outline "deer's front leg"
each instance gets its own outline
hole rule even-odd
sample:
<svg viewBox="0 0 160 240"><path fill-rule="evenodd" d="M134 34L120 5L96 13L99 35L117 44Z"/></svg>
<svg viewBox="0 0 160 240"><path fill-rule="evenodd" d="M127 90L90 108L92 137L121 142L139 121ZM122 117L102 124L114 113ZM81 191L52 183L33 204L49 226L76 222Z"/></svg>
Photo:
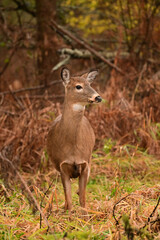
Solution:
<svg viewBox="0 0 160 240"><path fill-rule="evenodd" d="M81 174L79 178L79 199L81 207L85 208L86 206L86 199L85 201L86 197L86 188L88 176L88 170L89 172L88 165L87 163L86 163L82 165L82 169Z"/></svg>
<svg viewBox="0 0 160 240"><path fill-rule="evenodd" d="M64 190L65 198L65 210L69 210L71 213L72 204L71 189L71 185L70 176L69 174L71 166L65 161L61 164L60 168L61 170L61 177Z"/></svg>
<svg viewBox="0 0 160 240"><path fill-rule="evenodd" d="M61 177L64 190L65 198L65 210L67 210L71 211L72 205L71 190L71 182L69 177L62 173L61 172Z"/></svg>

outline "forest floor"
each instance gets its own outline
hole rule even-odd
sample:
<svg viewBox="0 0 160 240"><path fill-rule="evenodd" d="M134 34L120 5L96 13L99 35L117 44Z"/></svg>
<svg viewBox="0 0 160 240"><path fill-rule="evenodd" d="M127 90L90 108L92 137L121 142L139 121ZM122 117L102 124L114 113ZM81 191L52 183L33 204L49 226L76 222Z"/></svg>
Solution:
<svg viewBox="0 0 160 240"><path fill-rule="evenodd" d="M95 149L93 153L91 173L89 181L87 185L87 192L86 197L88 214L84 216L80 207L77 193L78 187L78 183L77 179L72 180L72 189L73 209L71 215L64 211L64 195L60 177L58 173L50 166L45 148L45 143L48 130L56 116L61 113L61 106L57 103L55 104L46 97L41 100L33 100L32 102L27 94L25 100L17 95L15 100L10 97L6 98L2 101L0 121L0 143L1 147L0 154L0 171L3 177L0 181L0 239L4 240L21 239L27 239L31 240L38 239L72 239L76 240L87 239L99 240L108 239L130 239L160 239L160 161L159 157L160 129L159 123L153 123L149 118L146 122L140 119L141 114L128 110L107 110L105 103L100 107L94 106L90 109L86 108L86 113L94 129L96 136L96 142ZM114 132L123 133L119 139L125 140L124 137L129 136L130 141L112 141L108 134ZM11 165L5 163L2 158L2 155L9 159L16 168L23 180L19 178L15 171L11 171ZM38 211L33 197L40 208ZM43 216L42 221L40 215L40 209ZM31 195L27 194L29 188ZM141 120L142 124L138 124ZM25 183L29 187L24 186ZM137 139L137 142L132 140Z"/></svg>
<svg viewBox="0 0 160 240"><path fill-rule="evenodd" d="M73 209L71 217L68 212L64 212L64 195L60 177L55 171L43 171L43 169L35 174L21 172L21 175L29 187L38 204L40 205L43 212L48 219L49 230L45 221L40 219L40 213L35 208L29 199L26 190L21 188L21 181L9 190L5 186L2 180L0 183L0 239L6 240L19 239L77 239L160 239L160 208L159 204L160 190L160 167L159 160L155 157L147 154L136 149L130 153L127 145L121 147L121 151L117 154L106 153L107 144L103 149L98 151L94 151L93 155L91 175L87 187L87 204L88 216L83 216L79 205L77 192L78 186L77 178L72 181L72 189Z"/></svg>

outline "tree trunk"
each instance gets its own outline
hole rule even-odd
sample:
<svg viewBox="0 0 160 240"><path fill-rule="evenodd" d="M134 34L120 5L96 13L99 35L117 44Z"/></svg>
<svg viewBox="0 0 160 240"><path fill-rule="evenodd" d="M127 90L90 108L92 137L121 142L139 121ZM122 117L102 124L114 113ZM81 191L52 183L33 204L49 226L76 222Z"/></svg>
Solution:
<svg viewBox="0 0 160 240"><path fill-rule="evenodd" d="M57 52L58 46L58 42L57 38L56 33L54 34L53 30L51 30L49 25L51 20L52 19L56 20L56 0L36 0L37 20L37 57L38 77L38 83L47 86L47 84L52 78L52 80L57 79L58 75L54 73L51 73L51 69L57 64L58 60L58 56Z"/></svg>

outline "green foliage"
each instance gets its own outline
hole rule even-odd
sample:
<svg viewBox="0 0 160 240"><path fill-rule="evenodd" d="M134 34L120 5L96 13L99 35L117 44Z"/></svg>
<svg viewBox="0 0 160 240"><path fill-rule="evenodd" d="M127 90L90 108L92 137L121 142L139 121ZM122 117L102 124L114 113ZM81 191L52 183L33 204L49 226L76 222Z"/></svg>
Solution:
<svg viewBox="0 0 160 240"><path fill-rule="evenodd" d="M1 43L0 41L0 47L5 47L6 45L6 43L2 41Z"/></svg>
<svg viewBox="0 0 160 240"><path fill-rule="evenodd" d="M78 1L72 0L62 1L62 7L63 7L69 10L67 12L66 23L70 24L70 26L75 27L77 27L85 32L85 34L100 34L107 30L112 29L113 31L117 31L117 25L113 23L112 18L117 18L117 4L112 4L111 2L113 1L102 1L100 2L95 0L91 1L79 0Z"/></svg>
<svg viewBox="0 0 160 240"><path fill-rule="evenodd" d="M106 139L104 143L103 149L106 154L109 154L114 146L116 145L116 142L114 141L110 138L108 139Z"/></svg>
<svg viewBox="0 0 160 240"><path fill-rule="evenodd" d="M106 1L104 0L100 1L92 0L94 1L84 0L66 0L68 1L61 0L59 4L58 13L64 24L70 25L72 28L77 29L84 33L85 36L98 36L101 38L106 39L106 48L111 50L112 48L117 49L119 45L119 41L125 43L124 48L139 54L142 58L147 51L148 53L148 44L151 44L151 40L150 36L153 34L157 35L160 30L159 26L156 22L156 18L160 13L160 2L151 0L145 1L138 0L138 1L119 0L115 1L111 0ZM152 23L152 29L149 27ZM146 44L146 48L142 47ZM152 20L155 16L155 21ZM150 28L150 31L147 30Z"/></svg>
<svg viewBox="0 0 160 240"><path fill-rule="evenodd" d="M7 58L5 58L4 63L8 63L9 61L9 59Z"/></svg>
<svg viewBox="0 0 160 240"><path fill-rule="evenodd" d="M81 240L90 239L89 235L90 237L90 232L72 231L72 233L69 233L67 236L68 239L74 240L75 239L80 240L83 239Z"/></svg>
<svg viewBox="0 0 160 240"><path fill-rule="evenodd" d="M152 123L152 125L150 127L149 132L152 137L155 141L160 140L160 123Z"/></svg>
<svg viewBox="0 0 160 240"><path fill-rule="evenodd" d="M49 121L51 121L52 122L55 118L55 112L48 112L47 114L49 117Z"/></svg>

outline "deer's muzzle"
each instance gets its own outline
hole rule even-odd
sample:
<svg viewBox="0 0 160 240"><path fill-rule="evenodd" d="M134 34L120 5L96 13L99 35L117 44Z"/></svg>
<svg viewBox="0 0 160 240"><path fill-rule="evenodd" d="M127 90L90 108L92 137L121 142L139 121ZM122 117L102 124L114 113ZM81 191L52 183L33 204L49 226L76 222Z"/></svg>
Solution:
<svg viewBox="0 0 160 240"><path fill-rule="evenodd" d="M96 102L101 102L102 100L103 99L99 96L95 97L95 99Z"/></svg>
<svg viewBox="0 0 160 240"><path fill-rule="evenodd" d="M97 96L98 95L94 96L93 97L88 99L88 100L90 103L97 102L97 103L102 101L102 99L99 95Z"/></svg>

